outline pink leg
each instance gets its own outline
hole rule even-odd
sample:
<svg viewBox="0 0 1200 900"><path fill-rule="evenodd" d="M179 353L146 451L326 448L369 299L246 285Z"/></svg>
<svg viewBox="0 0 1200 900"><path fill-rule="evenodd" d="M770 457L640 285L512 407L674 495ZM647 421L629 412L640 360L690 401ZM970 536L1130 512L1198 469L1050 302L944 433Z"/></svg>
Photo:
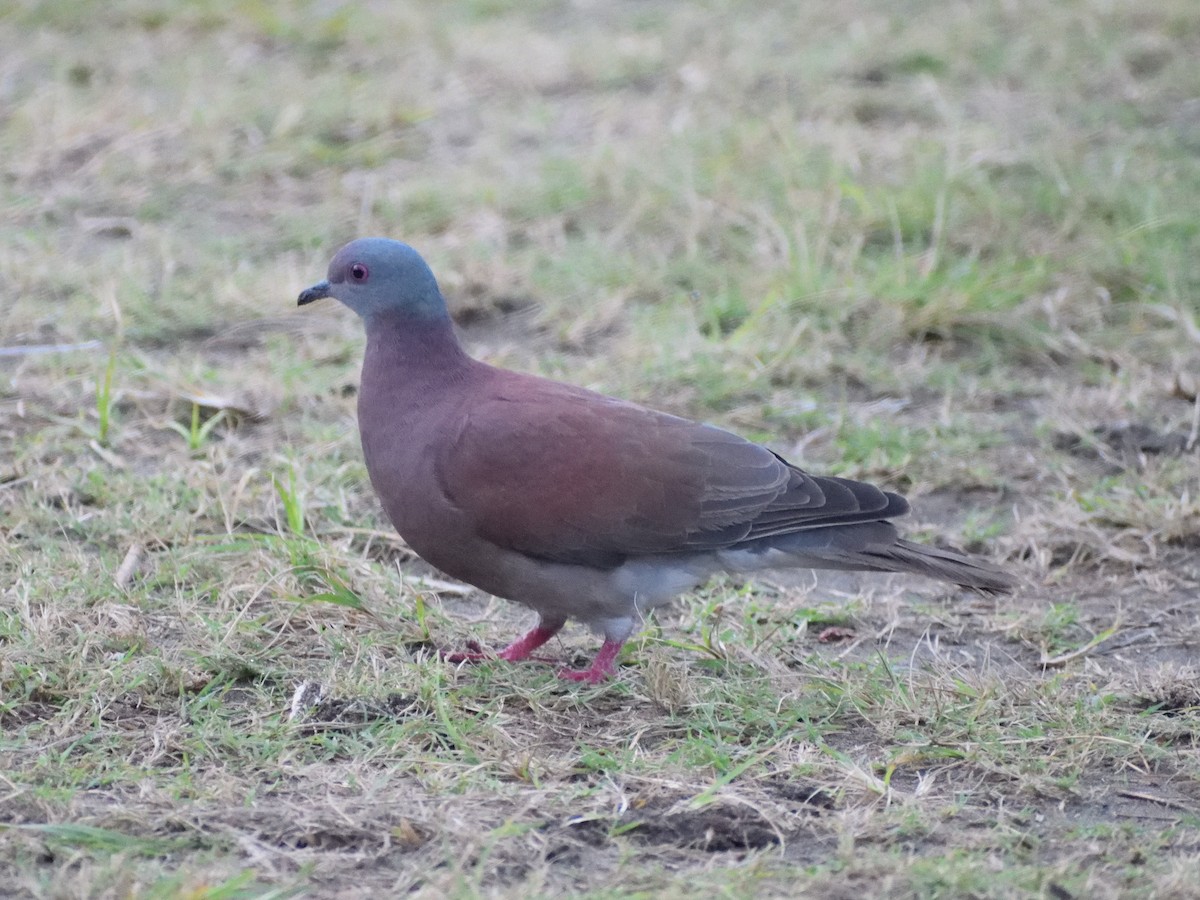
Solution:
<svg viewBox="0 0 1200 900"><path fill-rule="evenodd" d="M503 649L497 656L500 659L512 662L530 659L532 652L546 643L556 635L563 628L563 623L548 625L540 623L526 634Z"/></svg>
<svg viewBox="0 0 1200 900"><path fill-rule="evenodd" d="M600 684L614 673L614 662L624 642L606 638L590 667L584 670L564 669L559 670L558 675L562 678L573 681L591 684Z"/></svg>
<svg viewBox="0 0 1200 900"><path fill-rule="evenodd" d="M532 652L546 643L562 629L563 623L548 623L540 622L532 630L506 647L497 654L493 654L481 649L478 643L472 641L468 643L468 652L442 652L441 657L451 663L476 662L498 659L512 662L530 660L545 662L555 662L555 660L532 656Z"/></svg>

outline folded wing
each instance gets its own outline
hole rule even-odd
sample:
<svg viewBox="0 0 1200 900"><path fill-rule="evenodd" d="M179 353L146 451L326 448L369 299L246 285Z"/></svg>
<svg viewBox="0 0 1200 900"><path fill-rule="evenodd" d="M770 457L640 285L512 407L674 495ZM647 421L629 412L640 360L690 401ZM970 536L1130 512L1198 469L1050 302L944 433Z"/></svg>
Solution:
<svg viewBox="0 0 1200 900"><path fill-rule="evenodd" d="M613 567L637 555L692 552L733 547L747 541L810 529L890 518L908 511L903 498L858 481L810 476L765 448L727 432L565 385L514 375L499 381L464 407L438 467L441 488L447 499L472 521L480 536L502 547L552 561Z"/></svg>

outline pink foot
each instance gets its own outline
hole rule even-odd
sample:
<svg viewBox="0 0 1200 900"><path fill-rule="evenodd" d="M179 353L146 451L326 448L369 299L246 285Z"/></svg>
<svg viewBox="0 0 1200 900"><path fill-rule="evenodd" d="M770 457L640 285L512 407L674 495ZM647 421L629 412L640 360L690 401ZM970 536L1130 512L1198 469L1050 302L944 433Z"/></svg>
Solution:
<svg viewBox="0 0 1200 900"><path fill-rule="evenodd" d="M549 662L553 660L531 656L532 652L546 643L558 633L563 626L562 622L552 625L547 625L540 623L529 632L506 647L498 654L498 658L512 662L534 659Z"/></svg>
<svg viewBox="0 0 1200 900"><path fill-rule="evenodd" d="M614 673L614 662L624 642L610 639L606 639L589 668L583 670L559 669L558 676L567 680L591 684L598 684L609 678Z"/></svg>
<svg viewBox="0 0 1200 900"><path fill-rule="evenodd" d="M472 663L490 660L496 657L492 654L483 650L477 642L469 641L466 645L468 649L464 651L450 651L442 649L437 650L439 658L449 663Z"/></svg>
<svg viewBox="0 0 1200 900"><path fill-rule="evenodd" d="M450 663L479 662L497 659L513 662L524 661L534 661L552 663L558 661L550 658L533 656L533 651L545 644L561 630L562 622L555 625L540 624L496 654L488 653L475 641L468 642L466 652L440 652L441 658Z"/></svg>

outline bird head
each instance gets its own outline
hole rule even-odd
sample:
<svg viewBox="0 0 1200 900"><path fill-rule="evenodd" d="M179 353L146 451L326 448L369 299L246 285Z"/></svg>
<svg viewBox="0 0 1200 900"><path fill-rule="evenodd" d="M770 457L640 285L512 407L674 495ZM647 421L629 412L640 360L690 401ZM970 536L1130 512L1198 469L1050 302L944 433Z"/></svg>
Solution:
<svg viewBox="0 0 1200 900"><path fill-rule="evenodd" d="M342 247L335 255L329 265L327 279L311 286L298 296L298 305L305 305L325 297L332 297L340 301L368 322L382 314L390 314L412 319L429 320L448 317L446 306L433 273L418 252L408 245L398 241L377 237L357 239Z"/></svg>

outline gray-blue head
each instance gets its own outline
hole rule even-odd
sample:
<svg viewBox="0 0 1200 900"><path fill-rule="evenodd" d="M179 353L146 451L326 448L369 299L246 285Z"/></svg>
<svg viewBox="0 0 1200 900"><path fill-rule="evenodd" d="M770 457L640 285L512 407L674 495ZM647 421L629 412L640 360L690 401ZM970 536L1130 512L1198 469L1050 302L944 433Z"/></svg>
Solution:
<svg viewBox="0 0 1200 900"><path fill-rule="evenodd" d="M431 320L448 318L447 309L433 273L418 252L408 245L398 241L379 237L357 239L347 244L336 253L329 265L327 278L299 294L298 305L304 305L325 297L332 297L342 302L369 323L382 313L393 313L409 319Z"/></svg>

